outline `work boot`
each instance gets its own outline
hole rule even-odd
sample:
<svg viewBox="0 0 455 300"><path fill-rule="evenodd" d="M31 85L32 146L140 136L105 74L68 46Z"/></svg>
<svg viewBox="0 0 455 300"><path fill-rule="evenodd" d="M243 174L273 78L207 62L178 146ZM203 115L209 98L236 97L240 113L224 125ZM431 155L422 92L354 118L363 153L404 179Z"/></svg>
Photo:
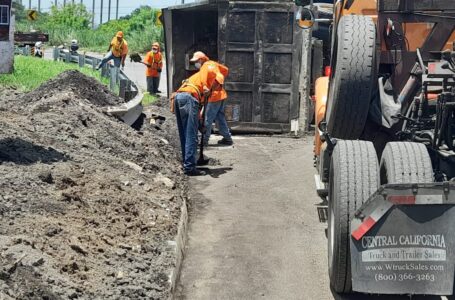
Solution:
<svg viewBox="0 0 455 300"><path fill-rule="evenodd" d="M190 171L185 171L185 175L190 176L203 176L207 174L206 172L201 170L195 169L194 169Z"/></svg>
<svg viewBox="0 0 455 300"><path fill-rule="evenodd" d="M219 141L218 140L218 145L225 145L229 146L233 145L233 141L234 140L230 139L231 140L223 138Z"/></svg>

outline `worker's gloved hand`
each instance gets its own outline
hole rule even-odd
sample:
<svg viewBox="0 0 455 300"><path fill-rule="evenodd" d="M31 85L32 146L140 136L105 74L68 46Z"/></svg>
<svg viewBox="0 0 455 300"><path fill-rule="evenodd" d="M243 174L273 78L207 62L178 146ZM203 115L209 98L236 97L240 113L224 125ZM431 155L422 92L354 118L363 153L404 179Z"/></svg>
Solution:
<svg viewBox="0 0 455 300"><path fill-rule="evenodd" d="M156 70L160 73L163 71L161 70L163 69L159 68Z"/></svg>

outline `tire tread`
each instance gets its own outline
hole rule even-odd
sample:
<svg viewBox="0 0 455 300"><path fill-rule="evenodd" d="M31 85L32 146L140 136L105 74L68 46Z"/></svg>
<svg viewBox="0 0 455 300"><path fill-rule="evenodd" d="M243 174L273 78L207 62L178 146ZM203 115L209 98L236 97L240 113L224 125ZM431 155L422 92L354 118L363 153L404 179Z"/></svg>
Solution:
<svg viewBox="0 0 455 300"><path fill-rule="evenodd" d="M331 115L327 117L327 124L329 133L334 137L344 139L358 139L362 134L368 114L371 96L375 85L375 67L376 27L370 16L351 15L343 16L339 23L338 36L339 43L337 53L337 63L334 77L332 79L333 83L330 94L332 96L329 100L332 106Z"/></svg>
<svg viewBox="0 0 455 300"><path fill-rule="evenodd" d="M372 143L365 141L343 141L339 140L336 146L332 158L333 178L330 180L335 180L333 187L331 201L334 209L335 225L335 232L330 234L335 234L334 263L331 268L330 280L332 286L336 292L350 292L352 288L351 280L350 257L350 253L349 249L350 245L350 221L355 212L367 201L370 195L376 191L379 186L379 168L376 153Z"/></svg>

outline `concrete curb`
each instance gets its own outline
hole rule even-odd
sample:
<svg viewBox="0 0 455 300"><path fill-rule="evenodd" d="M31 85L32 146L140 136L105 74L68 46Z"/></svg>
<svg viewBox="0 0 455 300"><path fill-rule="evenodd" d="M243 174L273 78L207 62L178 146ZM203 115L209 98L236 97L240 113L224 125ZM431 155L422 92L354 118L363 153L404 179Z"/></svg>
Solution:
<svg viewBox="0 0 455 300"><path fill-rule="evenodd" d="M181 215L180 220L178 226L178 231L176 237L174 241L169 241L170 247L172 244L172 248L176 258L175 262L175 267L171 272L169 276L170 289L170 293L169 300L174 299L177 283L179 279L186 246L188 225L188 214L186 197L183 197L183 203L181 209Z"/></svg>

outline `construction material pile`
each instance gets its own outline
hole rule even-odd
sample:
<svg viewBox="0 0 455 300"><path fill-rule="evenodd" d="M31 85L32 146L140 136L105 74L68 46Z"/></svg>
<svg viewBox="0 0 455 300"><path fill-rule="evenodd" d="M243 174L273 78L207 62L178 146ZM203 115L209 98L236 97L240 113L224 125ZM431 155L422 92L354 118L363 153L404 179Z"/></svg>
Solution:
<svg viewBox="0 0 455 300"><path fill-rule="evenodd" d="M104 86L76 71L68 71L30 93L19 95L7 90L0 93L0 299L111 299L116 298L139 299L163 299L169 296L169 274L176 263L170 242L176 234L185 192L185 183L178 163L176 150L165 137L175 135L172 125L158 131L150 129L138 132L104 112L103 106L121 103L121 99L107 91Z"/></svg>

